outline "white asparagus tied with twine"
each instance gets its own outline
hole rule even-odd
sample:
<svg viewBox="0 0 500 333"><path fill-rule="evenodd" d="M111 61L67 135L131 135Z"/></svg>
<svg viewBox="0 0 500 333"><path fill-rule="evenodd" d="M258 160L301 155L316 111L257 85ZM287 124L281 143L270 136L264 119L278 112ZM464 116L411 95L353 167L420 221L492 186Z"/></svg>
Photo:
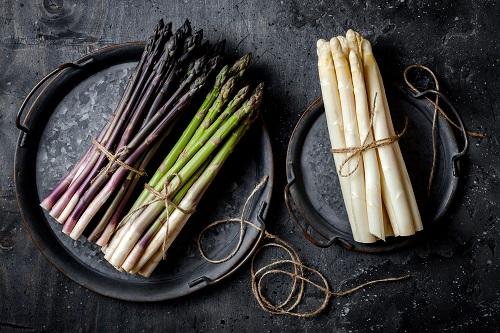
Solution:
<svg viewBox="0 0 500 333"><path fill-rule="evenodd" d="M333 37L329 43L323 40L317 42L319 76L332 150L344 200L354 240L363 243L372 243L390 236L409 236L423 229L420 215L408 173L397 141L404 132L400 134L395 133L381 76L369 42L356 32L349 30L346 36Z"/></svg>
<svg viewBox="0 0 500 333"><path fill-rule="evenodd" d="M356 117L357 109L356 111L352 79L348 61L338 38L332 38L330 41L330 47L338 82L337 88L339 92L341 104L341 111L343 119L345 143L347 147L357 147L361 145L361 140ZM363 164L353 158L346 163L345 169L339 169L339 175L342 177L348 177L350 184L350 192L353 215L357 225L358 235L357 233L358 241L364 243L371 243L376 240L370 232L366 221L368 221L366 199L366 193Z"/></svg>
<svg viewBox="0 0 500 333"><path fill-rule="evenodd" d="M403 181L407 195L409 196L408 199L412 213L413 220L415 231L419 231L423 230L423 225L418 207L416 202L416 198L413 189L410 179L409 174L404 161L399 144L396 140L393 145L395 150L396 156L402 173ZM383 81L379 70L376 62L374 62L375 67L377 70L378 77L380 84L382 87L382 97L384 104L384 112L386 113L387 121L389 128L390 135L392 136L396 135L392 120L386 95L385 90L383 87Z"/></svg>
<svg viewBox="0 0 500 333"><path fill-rule="evenodd" d="M337 87L337 79L330 51L329 43L324 40L318 40L317 44L318 64L320 82L328 127L329 134L332 148L345 148L345 140L344 135L339 93ZM344 177L339 177L339 181L347 213L353 234L357 241L358 229L353 214L350 195L350 184L348 179ZM347 158L347 154L334 154L335 164L339 167L344 159Z"/></svg>
<svg viewBox="0 0 500 333"><path fill-rule="evenodd" d="M366 191L367 219L370 233L380 239L385 240L384 222L379 168L377 154L374 149L368 149L362 153ZM360 56L357 37L351 29L347 34L347 39L350 47L349 60L349 64L351 69L354 93L356 106L355 105L360 138L365 138L366 143L370 143L374 141L373 135L371 131L370 112Z"/></svg>

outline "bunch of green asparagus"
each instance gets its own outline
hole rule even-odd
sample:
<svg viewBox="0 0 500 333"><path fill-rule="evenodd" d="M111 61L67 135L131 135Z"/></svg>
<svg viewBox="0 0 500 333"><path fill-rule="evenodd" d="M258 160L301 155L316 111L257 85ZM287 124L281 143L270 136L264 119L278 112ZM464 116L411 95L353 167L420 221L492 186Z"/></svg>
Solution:
<svg viewBox="0 0 500 333"><path fill-rule="evenodd" d="M258 84L250 95L251 86L242 84L250 59L249 54L236 61L232 66L226 66L218 73L214 84L196 113L176 143L161 164L127 214L120 222L109 243L102 244L106 259L116 268L133 274L137 273L147 277L152 273L191 215L205 192L235 147L257 116L262 99L264 84Z"/></svg>

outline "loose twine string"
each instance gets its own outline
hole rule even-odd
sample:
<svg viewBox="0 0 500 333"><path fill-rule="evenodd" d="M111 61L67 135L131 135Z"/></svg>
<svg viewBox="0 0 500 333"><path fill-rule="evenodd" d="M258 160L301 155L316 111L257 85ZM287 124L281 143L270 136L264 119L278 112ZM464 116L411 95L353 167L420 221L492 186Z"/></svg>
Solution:
<svg viewBox="0 0 500 333"><path fill-rule="evenodd" d="M95 139L92 139L92 144L102 153L108 158L108 164L100 170L97 176L93 178L91 182L94 182L97 178L103 174L109 174L112 168L115 163L124 168L136 174L141 177L145 175L145 171L143 170L137 169L118 159L123 155L128 153L128 147L124 146L120 147L114 154L110 151L104 146Z"/></svg>
<svg viewBox="0 0 500 333"><path fill-rule="evenodd" d="M372 110L370 110L370 121L369 130L363 140L362 144L357 147L337 148L331 149L332 154L345 153L349 154L342 162L338 170L339 175L343 177L347 177L353 174L358 168L363 153L367 150L389 145L399 140L406 132L408 125L408 118L405 119L405 128L398 134L370 142L368 140L373 131L373 123L375 115L375 105L378 94L375 94ZM432 104L434 108L432 122L432 128L431 132L432 138L432 152L433 158L428 180L428 194L430 194L437 164L437 122L438 116L442 117L452 126L460 130L462 129L460 125L453 121L439 105L439 96L436 96L433 101L430 97L424 97L428 102ZM414 64L405 68L403 74L404 80L409 89L415 93L423 92L408 80L408 72L414 69L419 69L428 73L431 77L434 83L435 90L439 92L440 88L439 82L436 76L432 70L426 66L419 64ZM356 164L354 168L347 173L343 171L348 162L356 157ZM472 137L484 137L484 134L476 131L465 130L466 134Z"/></svg>
<svg viewBox="0 0 500 333"><path fill-rule="evenodd" d="M332 297L340 297L349 295L363 288L373 284L398 281L409 278L410 275L373 280L344 291L332 291L326 278L321 272L303 263L295 249L286 241L279 237L264 230L244 217L249 204L254 196L266 185L268 178L266 175L255 187L246 200L239 218L229 218L216 221L206 226L200 233L197 240L197 245L201 256L210 263L217 264L230 260L238 251L242 244L245 226L250 226L263 234L263 238L260 238L251 259L251 290L259 305L264 311L274 314L291 316L304 318L317 316L327 307ZM238 242L229 255L221 259L209 258L202 246L202 240L205 233L216 226L231 223L240 223ZM285 300L279 303L275 302L266 296L265 289L266 281L278 275L288 276L291 280L291 285ZM304 299L306 285L313 287L323 293L322 302L314 309L307 311L301 311L297 309ZM290 259L275 260L257 269L255 262L259 253L268 248L276 248L283 251ZM305 272L311 273L321 282L317 283L305 276ZM269 242L260 245L263 239ZM284 268L294 267L291 271Z"/></svg>
<svg viewBox="0 0 500 333"><path fill-rule="evenodd" d="M437 145L437 122L438 116L440 116L458 130L462 130L462 126L459 125L451 119L449 117L439 104L439 97L437 94L433 101L430 97L424 97L434 108L432 122L432 141L433 155L432 164L428 180L428 194L430 194L437 164L437 154L438 150ZM413 84L412 84L408 78L408 73L412 70L422 70L430 75L434 83L434 90L440 93L440 87L439 82L434 72L427 66L419 64L414 64L406 67L403 73L404 80L409 89L416 94L423 92ZM483 133L475 131L471 131L464 129L467 135L471 137L481 138L486 136Z"/></svg>

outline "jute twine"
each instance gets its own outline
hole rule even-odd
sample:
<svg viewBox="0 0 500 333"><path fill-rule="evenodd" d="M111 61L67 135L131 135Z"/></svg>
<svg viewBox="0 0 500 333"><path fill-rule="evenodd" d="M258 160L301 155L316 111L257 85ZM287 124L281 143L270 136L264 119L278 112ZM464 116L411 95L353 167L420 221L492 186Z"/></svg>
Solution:
<svg viewBox="0 0 500 333"><path fill-rule="evenodd" d="M462 126L459 125L451 119L449 117L439 104L439 97L437 94L433 101L430 97L424 97L434 108L432 122L432 141L433 155L432 164L428 180L428 194L430 194L433 180L434 178L437 161L437 154L438 150L437 145L437 122L438 116L440 116L456 129L462 130ZM439 82L434 72L427 66L419 64L414 64L406 67L403 73L404 81L410 90L415 93L420 93L428 88L421 87L421 90L411 83L408 77L408 73L412 70L421 70L429 74L433 81L435 91L440 92L440 87ZM471 131L464 129L465 132L468 136L473 137L481 138L485 136L484 134L476 131Z"/></svg>
<svg viewBox="0 0 500 333"><path fill-rule="evenodd" d="M153 195L154 198L142 204L125 215L118 225L114 232L115 232L120 228L130 221L132 216L136 213L146 208L152 204L159 202L164 202L165 207L167 215L165 219L161 223L162 228L166 223L166 232L162 244L162 248L163 258L165 261L166 255L166 243L168 239L169 231L169 223L170 217L169 208L172 207L178 210L187 215L189 215L195 212L195 209L185 209L181 207L171 200L170 195L168 192L168 186L171 181L166 180L163 185L162 190L158 191L147 183L144 184L144 188ZM180 179L179 175L175 173L172 179L176 177Z"/></svg>
<svg viewBox="0 0 500 333"><path fill-rule="evenodd" d="M110 151L104 146L95 139L92 139L92 144L102 153L106 156L108 160L108 164L102 168L98 174L92 181L92 183L96 179L103 174L109 174L112 168L115 163L124 168L140 176L144 176L146 171L137 169L127 164L119 159L122 156L128 153L128 148L125 146L120 147L114 154Z"/></svg>
<svg viewBox="0 0 500 333"><path fill-rule="evenodd" d="M341 153L345 154L347 153L348 155L342 162L338 169L338 172L341 177L348 177L354 173L359 168L359 164L362 157L363 152L372 149L389 145L399 140L405 133L407 129L408 125L408 118L405 118L405 125L403 130L399 133L395 135L385 138L368 142L370 137L373 132L373 123L375 116L375 106L377 98L377 93L375 93L373 105L372 110L369 110L370 115L369 122L369 130L366 134L360 146L355 147L337 148L332 148L331 151L333 154L337 154ZM347 164L350 161L355 158L356 159L356 163L354 167L348 173L344 173L344 168Z"/></svg>
<svg viewBox="0 0 500 333"><path fill-rule="evenodd" d="M410 275L380 279L369 281L347 290L335 292L331 290L328 281L321 272L303 263L295 249L286 241L279 237L264 230L244 217L249 204L252 199L267 182L267 175L257 184L246 200L239 218L231 218L219 220L209 224L199 234L197 244L200 255L207 261L214 264L218 264L230 260L238 251L242 243L245 226L249 226L264 234L260 240L268 241L264 243L259 241L252 256L250 272L251 278L251 290L259 305L264 311L274 314L291 316L304 318L317 316L327 307L332 297L340 297L349 295L367 286L379 283L398 281L409 278ZM209 258L202 246L202 240L205 233L216 226L231 223L240 223L238 242L230 254L221 259ZM266 281L278 276L288 276L291 280L291 284L285 300L281 302L275 302L266 295L265 291ZM307 311L302 311L297 308L304 301L306 285L323 293L322 301L317 307ZM263 249L275 248L284 252L289 258L275 260L259 268L256 268L256 259ZM306 272L313 275L320 282L316 282L305 276Z"/></svg>
<svg viewBox="0 0 500 333"><path fill-rule="evenodd" d="M185 209L173 202L170 198L167 187L168 187L168 182L165 182L163 188L161 192L156 191L153 187L146 183L144 187L148 191L153 194L155 198L146 204L145 206L149 205L156 202L163 201L165 205L166 213L167 215L164 221L161 222L162 226L166 224L166 230L165 235L163 239L162 246L162 254L163 252L162 259L165 260L166 258L166 244L168 239L170 218L169 207L172 207L180 211L184 214L189 215L195 212L195 209ZM173 177L179 177L176 173Z"/></svg>

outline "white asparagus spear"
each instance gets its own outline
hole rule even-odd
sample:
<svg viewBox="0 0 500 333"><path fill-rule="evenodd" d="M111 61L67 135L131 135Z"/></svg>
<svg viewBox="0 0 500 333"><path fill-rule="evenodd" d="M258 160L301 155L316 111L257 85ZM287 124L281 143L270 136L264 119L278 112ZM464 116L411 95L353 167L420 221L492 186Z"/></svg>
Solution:
<svg viewBox="0 0 500 333"><path fill-rule="evenodd" d="M137 274L137 273L142 276L148 278L156 268L161 261L163 257L163 253L160 248L154 256L138 271L130 271L129 273L133 274Z"/></svg>
<svg viewBox="0 0 500 333"><path fill-rule="evenodd" d="M390 223L389 217L385 206L383 204L383 213L384 229L385 237L394 236L394 233L392 227Z"/></svg>
<svg viewBox="0 0 500 333"><path fill-rule="evenodd" d="M380 239L385 240L385 236L383 220L382 199L381 193L380 176L376 151L375 149L369 149L362 153L362 161L364 168L364 174L366 194L366 205L369 229L370 233ZM373 135L371 130L370 115L370 107L367 98L366 88L360 62L355 50L351 50L349 56L349 60L354 91L356 113L360 138L362 143L369 143L373 142ZM348 42L356 49L357 43L354 34L350 35L348 31ZM354 39L349 38L352 36Z"/></svg>
<svg viewBox="0 0 500 333"><path fill-rule="evenodd" d="M401 151L398 141L392 145L394 145L395 152L397 157L400 170L402 175L410 206L412 212L414 227L417 232L423 230L423 226L420 213L418 207L413 189L407 169ZM377 71L380 84L382 88L382 96L384 104L384 111L385 111L389 127L389 131L391 135L395 135L395 132L385 91L383 87L383 82L380 71L377 64Z"/></svg>
<svg viewBox="0 0 500 333"><path fill-rule="evenodd" d="M412 235L416 232L413 223L413 218L397 157L393 145L377 147L377 151L381 168L382 190L383 200L386 205L392 228L396 236L407 236ZM370 43L365 39L363 42L363 62L364 66L365 82L367 86L368 98L370 101L375 99L375 95L381 97L376 99L374 113L375 111L373 126L375 140L380 140L389 137L390 133L383 100L383 88L380 84L377 71L376 61L372 52Z"/></svg>
<svg viewBox="0 0 500 333"><path fill-rule="evenodd" d="M356 33L353 30L349 29L346 34L346 40L349 50L349 54L352 50L361 60L360 56L361 54Z"/></svg>
<svg viewBox="0 0 500 333"><path fill-rule="evenodd" d="M334 149L338 149L345 148L345 140L343 132L343 128L340 101L337 85L337 80L329 45L327 41L321 39L317 41L318 69L321 89L331 146ZM355 218L352 211L350 193L350 185L349 180L345 177L338 176L347 213L354 239L359 240ZM347 158L347 154L333 154L336 167L335 169L338 170L343 161Z"/></svg>
<svg viewBox="0 0 500 333"><path fill-rule="evenodd" d="M108 244L104 259L105 258L108 262L110 260L116 249L120 244L123 237L128 231L131 227L132 223L127 223L126 224L119 228L115 233ZM129 222L133 221L129 220Z"/></svg>
<svg viewBox="0 0 500 333"><path fill-rule="evenodd" d="M361 60L362 58L362 44L363 38L358 32L354 32L356 37L357 45L358 49L358 53L360 57Z"/></svg>
<svg viewBox="0 0 500 333"><path fill-rule="evenodd" d="M144 265L164 246L165 251L170 248L171 245L178 235L188 220L192 213L186 213L192 211L197 204L192 205L189 201L192 200L200 201L196 197L201 197L198 193L194 193L195 191L188 192L179 205L180 209L175 209L173 213L169 217L169 218L153 238L144 251L137 264L131 271L140 271ZM165 237L168 230L168 237Z"/></svg>
<svg viewBox="0 0 500 333"><path fill-rule="evenodd" d="M359 33L349 29L346 34L346 38L350 51L355 53L355 57L350 55L350 63L356 102L356 110L361 141L365 139L368 132L367 143L373 141L373 136L370 125L370 112L373 102L368 101L364 77L362 59L362 37ZM365 175L366 195L368 218L369 227L371 233L380 239L385 240L385 229L384 222L389 222L383 220L383 212L384 210L382 200L380 178L379 163L377 154L375 150L370 150L363 153L363 160L365 168ZM367 101L360 106L360 101Z"/></svg>
<svg viewBox="0 0 500 333"><path fill-rule="evenodd" d="M341 46L342 51L347 58L349 53L349 48L347 40L344 36L340 35L341 36L337 36L337 38Z"/></svg>
<svg viewBox="0 0 500 333"><path fill-rule="evenodd" d="M338 88L340 99L345 141L346 147L359 147L361 143L356 116L356 109L353 86L349 64L342 50L341 44L337 38L330 39L330 48L333 58L334 66L337 77ZM375 237L370 233L367 210L363 160L362 157L358 159L354 158L346 163L345 168L341 170L344 175L349 174L348 179L350 183L352 208L357 227L359 242L366 243L371 243L376 241Z"/></svg>

